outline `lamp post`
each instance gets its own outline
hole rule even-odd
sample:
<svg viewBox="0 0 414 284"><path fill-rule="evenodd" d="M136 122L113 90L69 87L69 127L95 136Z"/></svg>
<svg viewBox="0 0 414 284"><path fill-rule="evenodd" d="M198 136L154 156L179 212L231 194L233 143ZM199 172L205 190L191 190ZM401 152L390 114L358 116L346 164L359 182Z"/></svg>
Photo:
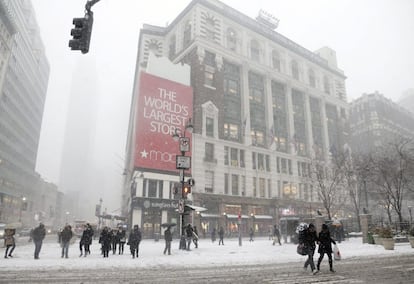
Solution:
<svg viewBox="0 0 414 284"><path fill-rule="evenodd" d="M185 184L185 170L189 170L191 166L191 157L184 154L190 151L190 138L185 135L187 131L192 134L193 128L191 118L189 118L185 126L184 130L176 128L173 135L172 135L174 140L179 142L179 148L181 155L176 155L176 169L179 169L181 188L181 198L179 201L179 213L181 216L181 231L180 229L181 235L179 249L186 249L185 234L185 201L187 198L187 194L191 191L189 186Z"/></svg>
<svg viewBox="0 0 414 284"><path fill-rule="evenodd" d="M408 206L408 209L410 217L410 229L412 225L412 206Z"/></svg>
<svg viewBox="0 0 414 284"><path fill-rule="evenodd" d="M26 197L22 196L21 201L21 203L19 215L19 223L23 222L22 221L22 214L23 210L26 210Z"/></svg>
<svg viewBox="0 0 414 284"><path fill-rule="evenodd" d="M68 211L66 211L66 222L64 223L68 224L68 219L70 212Z"/></svg>

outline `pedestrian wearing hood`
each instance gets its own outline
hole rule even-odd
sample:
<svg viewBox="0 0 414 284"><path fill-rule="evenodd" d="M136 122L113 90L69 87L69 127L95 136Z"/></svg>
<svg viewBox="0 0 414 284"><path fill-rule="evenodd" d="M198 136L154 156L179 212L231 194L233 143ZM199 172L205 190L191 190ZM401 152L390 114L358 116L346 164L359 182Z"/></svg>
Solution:
<svg viewBox="0 0 414 284"><path fill-rule="evenodd" d="M39 254L41 250L43 239L45 238L46 232L44 224L40 223L38 227L37 227L31 231L31 236L30 236L34 243L35 244L34 259L39 259Z"/></svg>
<svg viewBox="0 0 414 284"><path fill-rule="evenodd" d="M336 242L330 237L330 232L327 225L326 224L322 224L322 229L320 233L318 238L319 240L319 244L318 253L320 254L317 265L317 269L319 272L321 261L323 260L325 252L327 254L329 263L330 271L332 272L336 272L333 270L332 253L333 251L331 246L332 242L335 246Z"/></svg>
<svg viewBox="0 0 414 284"><path fill-rule="evenodd" d="M165 246L164 252L164 256L168 250L168 255L171 255L171 247L172 237L171 228L169 225L166 230L164 232Z"/></svg>
<svg viewBox="0 0 414 284"><path fill-rule="evenodd" d="M299 244L303 245L308 257L305 263L304 264L304 270L306 271L308 266L310 265L313 274L315 274L318 272L315 268L315 266L313 258L316 246L316 241L318 241L318 238L315 229L315 227L311 222L308 227L302 231L299 235Z"/></svg>
<svg viewBox="0 0 414 284"><path fill-rule="evenodd" d="M66 225L65 227L60 234L60 242L62 250L61 257L64 258L62 257L68 258L68 254L70 242L71 238L73 237L73 233L70 225Z"/></svg>
<svg viewBox="0 0 414 284"><path fill-rule="evenodd" d="M130 247L132 258L138 257L139 249L140 242L142 238L142 235L138 225L134 225L133 229L130 233L129 235L128 244Z"/></svg>

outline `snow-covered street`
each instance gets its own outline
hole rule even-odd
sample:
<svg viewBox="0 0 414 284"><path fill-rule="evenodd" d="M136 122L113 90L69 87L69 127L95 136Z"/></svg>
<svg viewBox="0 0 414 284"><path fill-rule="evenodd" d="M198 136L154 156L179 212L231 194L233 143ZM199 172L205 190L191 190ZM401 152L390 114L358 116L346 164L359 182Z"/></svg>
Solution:
<svg viewBox="0 0 414 284"><path fill-rule="evenodd" d="M79 257L78 241L71 245L68 259L61 258L61 249L54 237L50 236L43 244L39 260L33 260L34 245L24 238L20 239L13 254L14 258L0 260L0 271L35 269L48 270L71 269L126 268L151 268L196 267L228 266L258 264L274 264L294 262L301 262L306 259L296 253L296 245L292 244L272 245L272 241L267 238L258 238L250 243L247 238L243 240L242 246L239 246L237 238L229 239L224 239L224 246L219 246L217 240L214 244L208 239L201 239L196 250L192 244L191 251L178 250L178 240L174 240L172 244L172 255L163 255L164 241L142 240L138 259L132 259L129 253L129 247L125 245L125 253L121 255L110 253L109 258L103 258L100 253L100 246L95 239L91 247L91 254L87 257ZM352 238L339 244L338 244L343 260L368 256L378 257L385 256L395 256L407 254L414 254L414 250L409 243L397 243L394 250L386 250L380 245L362 244L362 238ZM4 255L4 248L0 248L0 252ZM340 266L340 262L334 265ZM317 258L317 252L314 257Z"/></svg>

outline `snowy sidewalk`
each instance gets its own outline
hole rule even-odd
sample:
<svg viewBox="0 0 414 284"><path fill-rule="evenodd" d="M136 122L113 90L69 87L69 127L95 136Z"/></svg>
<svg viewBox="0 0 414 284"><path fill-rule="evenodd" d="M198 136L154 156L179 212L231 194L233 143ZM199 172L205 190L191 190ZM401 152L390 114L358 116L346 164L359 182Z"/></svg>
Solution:
<svg viewBox="0 0 414 284"><path fill-rule="evenodd" d="M126 245L124 255L110 253L109 258L103 258L100 254L100 246L95 239L91 247L91 254L87 257L79 257L79 249L78 240L69 248L69 259L61 258L61 248L57 242L47 242L43 244L39 260L33 260L34 243L19 242L13 254L14 258L4 259L4 248L0 249L1 256L0 271L31 269L45 270L74 268L79 269L115 267L124 268L141 268L186 267L190 266L195 267L244 265L249 264L262 264L296 262L305 261L305 257L296 254L296 245L292 244L272 245L272 241L267 238L257 238L253 243L244 238L241 248L236 237L232 239L224 239L224 246L218 244L217 240L214 244L208 239L200 239L199 248L195 249L192 243L191 251L178 250L178 240L174 240L172 244L172 255L163 255L164 241L142 240L138 259L132 259L129 253L129 246ZM349 240L338 244L343 259L349 259L357 257L410 254L414 252L409 243L397 243L394 250L386 250L379 245L362 244L362 238L352 238ZM315 259L320 255L315 252Z"/></svg>

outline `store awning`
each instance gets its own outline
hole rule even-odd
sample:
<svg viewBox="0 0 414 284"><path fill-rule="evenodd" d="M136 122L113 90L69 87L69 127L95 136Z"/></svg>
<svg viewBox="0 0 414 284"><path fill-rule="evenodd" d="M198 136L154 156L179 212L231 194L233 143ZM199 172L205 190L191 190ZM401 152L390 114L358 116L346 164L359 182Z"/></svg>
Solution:
<svg viewBox="0 0 414 284"><path fill-rule="evenodd" d="M238 215L236 214L226 214L226 217L229 219L238 219ZM247 215L241 215L241 218L243 219L247 219L250 217Z"/></svg>
<svg viewBox="0 0 414 284"><path fill-rule="evenodd" d="M269 219L267 220L273 219L273 216L267 215L254 215L254 218L257 219Z"/></svg>
<svg viewBox="0 0 414 284"><path fill-rule="evenodd" d="M201 212L208 210L208 209L203 207L187 204L184 206L191 208L191 209L196 211Z"/></svg>
<svg viewBox="0 0 414 284"><path fill-rule="evenodd" d="M220 218L220 215L218 214L204 213L200 213L200 217L205 218Z"/></svg>

